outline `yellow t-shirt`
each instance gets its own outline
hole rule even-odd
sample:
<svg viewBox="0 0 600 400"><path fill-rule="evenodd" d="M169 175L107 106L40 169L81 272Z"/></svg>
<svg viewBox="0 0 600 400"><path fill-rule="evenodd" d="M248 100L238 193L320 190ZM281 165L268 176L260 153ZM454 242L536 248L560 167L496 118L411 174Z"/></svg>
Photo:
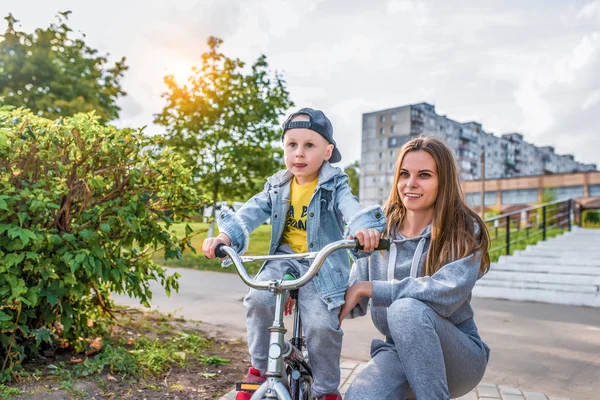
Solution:
<svg viewBox="0 0 600 400"><path fill-rule="evenodd" d="M318 182L318 178L307 184L302 185L298 184L295 177L291 181L290 206L282 239L282 243L288 244L296 253L303 253L308 251L307 244L306 228L307 224L307 210L314 191Z"/></svg>

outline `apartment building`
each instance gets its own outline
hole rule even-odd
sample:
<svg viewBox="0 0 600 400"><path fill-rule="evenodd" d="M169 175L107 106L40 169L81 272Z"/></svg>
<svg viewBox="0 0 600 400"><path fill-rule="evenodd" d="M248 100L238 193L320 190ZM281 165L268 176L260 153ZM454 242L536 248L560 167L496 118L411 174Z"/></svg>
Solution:
<svg viewBox="0 0 600 400"><path fill-rule="evenodd" d="M539 147L525 141L520 133L510 133L498 136L485 132L479 122L461 123L436 113L433 104L421 103L367 113L363 114L361 163L360 200L365 205L385 203L391 187L396 159L401 146L412 138L419 136L432 136L444 140L454 152L462 179L466 181L481 179L481 155L485 151L485 179L497 179L548 174L596 171L596 165L576 162L572 155L558 155L551 146ZM496 197L490 193L490 202Z"/></svg>

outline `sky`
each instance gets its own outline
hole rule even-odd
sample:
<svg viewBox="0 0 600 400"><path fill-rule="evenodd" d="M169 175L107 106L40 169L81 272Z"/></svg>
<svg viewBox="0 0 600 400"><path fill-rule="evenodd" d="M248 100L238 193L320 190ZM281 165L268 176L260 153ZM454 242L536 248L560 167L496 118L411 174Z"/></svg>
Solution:
<svg viewBox="0 0 600 400"><path fill-rule="evenodd" d="M360 158L362 113L422 102L434 103L437 112L459 122L478 121L488 133L521 132L527 142L540 146L554 146L558 154L573 153L577 161L600 164L600 0L458 0L454 1L394 0L192 0L162 1L154 0L54 1L0 0L0 14L4 16L11 12L20 22L20 29L29 31L50 25L58 11L72 10L68 25L85 34L87 44L114 61L125 55L130 68L121 82L128 96L118 100L122 110L117 126L139 127L147 125L147 132L160 134L164 128L153 125L153 116L163 109L164 76L171 73L182 82L194 65L200 65L200 55L207 50L206 40L212 35L223 39L222 53L251 63L264 53L271 68L284 76L296 109L307 106L322 109L333 122L335 135L344 160L339 165L344 166Z"/></svg>

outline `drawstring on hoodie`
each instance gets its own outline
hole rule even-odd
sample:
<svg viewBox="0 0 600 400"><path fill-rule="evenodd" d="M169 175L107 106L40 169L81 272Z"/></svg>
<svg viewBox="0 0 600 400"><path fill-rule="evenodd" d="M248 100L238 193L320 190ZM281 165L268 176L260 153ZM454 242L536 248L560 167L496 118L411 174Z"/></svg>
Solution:
<svg viewBox="0 0 600 400"><path fill-rule="evenodd" d="M394 240L390 249L389 255L388 270L388 281L394 280L395 268L398 250L398 245L410 239L404 239L402 240ZM422 255L426 240L426 237L422 237L419 242L416 249L412 259L410 277L417 278L419 274L419 263Z"/></svg>

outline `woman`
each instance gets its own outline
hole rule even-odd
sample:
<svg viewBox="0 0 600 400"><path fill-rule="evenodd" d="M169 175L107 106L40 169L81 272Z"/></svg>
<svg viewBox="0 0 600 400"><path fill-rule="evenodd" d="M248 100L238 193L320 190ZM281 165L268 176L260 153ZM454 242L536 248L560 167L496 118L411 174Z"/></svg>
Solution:
<svg viewBox="0 0 600 400"><path fill-rule="evenodd" d="M479 336L470 304L471 292L476 281L489 269L490 261L488 251L489 237L484 223L466 204L460 187L457 167L451 151L442 141L432 138L416 138L405 144L399 156L392 190L385 207L387 222L387 233L394 242L389 252L376 252L367 259L359 260L351 272L350 283L340 315L340 324L347 315L353 317L365 315L370 297L373 323L387 340L373 340L371 347L371 360L346 392L346 400L406 399L411 398L434 400L459 397L471 391L483 377L489 356L489 349Z"/></svg>

